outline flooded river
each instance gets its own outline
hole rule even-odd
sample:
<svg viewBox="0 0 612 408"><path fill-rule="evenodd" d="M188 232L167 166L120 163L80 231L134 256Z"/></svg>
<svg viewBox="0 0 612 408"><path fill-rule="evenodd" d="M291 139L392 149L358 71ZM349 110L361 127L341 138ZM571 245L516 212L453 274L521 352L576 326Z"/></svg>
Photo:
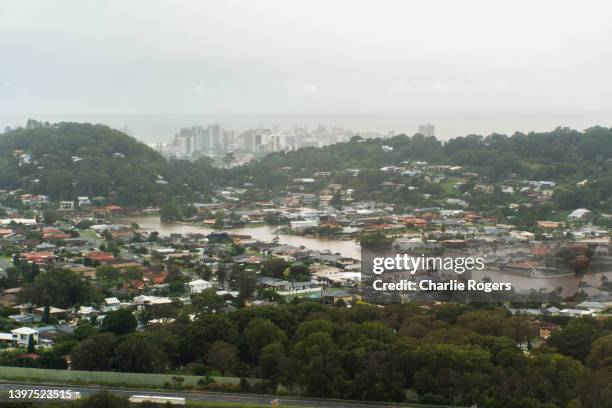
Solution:
<svg viewBox="0 0 612 408"><path fill-rule="evenodd" d="M304 247L308 249L322 251L330 251L340 253L341 255L357 259L361 259L361 250L359 244L353 241L348 241L279 234L279 243L299 247ZM140 216L121 219L120 222L125 223L137 223L141 229L148 232L156 231L163 235L169 235L173 233L183 234L194 233L209 233L216 230L204 226L189 224L167 224L161 223L158 216ZM265 241L271 241L277 236L275 227L266 225L248 227L227 229L221 230L224 232L243 235L249 235L254 239Z"/></svg>
<svg viewBox="0 0 612 408"><path fill-rule="evenodd" d="M588 285L584 290L588 293L598 292L597 288L601 282L601 278L604 274L612 280L612 272L588 274L582 277L568 277L547 279L526 277L497 271L486 271L478 272L474 271L472 278L478 281L487 276L495 282L511 282L515 289L534 289L545 288L549 290L558 287L562 288L564 297L577 292L581 280ZM361 249L358 243L352 241L348 241L279 234L279 243L299 247L303 247L313 250L336 252L355 259L361 259ZM156 231L163 235L169 235L173 233L185 234L192 233L209 233L216 230L211 228L190 224L162 224L158 216L140 216L121 219L121 223L137 223L142 230L149 232ZM255 239L263 241L271 241L277 236L275 227L266 225L221 230L225 232L243 235L248 235Z"/></svg>

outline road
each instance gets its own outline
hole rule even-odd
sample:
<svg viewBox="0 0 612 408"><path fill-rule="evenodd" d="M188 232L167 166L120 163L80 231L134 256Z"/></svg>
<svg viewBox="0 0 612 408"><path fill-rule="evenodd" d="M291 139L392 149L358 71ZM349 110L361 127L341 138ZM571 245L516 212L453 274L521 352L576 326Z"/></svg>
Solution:
<svg viewBox="0 0 612 408"><path fill-rule="evenodd" d="M57 390L70 390L74 392L80 392L82 396L94 394L102 390L106 390L120 396L145 395L180 397L184 398L189 402L210 402L246 404L269 406L272 399L278 398L281 407L306 407L329 408L392 408L396 407L409 408L422 408L427 406L421 405L416 405L385 403L381 403L346 400L291 397L277 397L266 395L240 394L182 391L165 391L136 388L136 389L112 387L65 385L48 385L14 382L0 382L0 393L5 394L10 390L28 390L33 389L42 390L46 389ZM0 400L8 400L8 396L3 396Z"/></svg>

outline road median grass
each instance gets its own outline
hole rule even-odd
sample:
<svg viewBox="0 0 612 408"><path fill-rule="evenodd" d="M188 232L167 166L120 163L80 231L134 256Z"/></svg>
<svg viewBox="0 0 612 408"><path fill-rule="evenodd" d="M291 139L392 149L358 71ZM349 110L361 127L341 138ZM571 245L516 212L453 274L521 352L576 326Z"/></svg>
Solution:
<svg viewBox="0 0 612 408"><path fill-rule="evenodd" d="M95 384L118 385L141 387L194 387L207 383L207 378L202 376L161 374L136 373L114 372L88 371L72 370L58 370L18 367L10 367L4 366L0 368L0 378L14 381L18 380L53 382L61 382L81 384ZM234 377L209 377L217 384L233 385L237 386L240 382L240 378Z"/></svg>

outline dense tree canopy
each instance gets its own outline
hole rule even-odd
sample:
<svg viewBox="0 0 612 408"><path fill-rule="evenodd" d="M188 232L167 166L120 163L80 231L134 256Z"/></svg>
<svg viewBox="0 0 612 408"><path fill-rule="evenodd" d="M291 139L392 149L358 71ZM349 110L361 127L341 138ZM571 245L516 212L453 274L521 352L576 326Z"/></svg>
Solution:
<svg viewBox="0 0 612 408"><path fill-rule="evenodd" d="M41 357L34 362L40 367L64 368L62 356L69 354L73 369L136 372L169 372L202 375L206 374L264 378L257 392L273 393L279 387L310 396L389 401L404 401L408 398L417 398L420 403L468 406L475 404L497 408L604 407L610 401L612 377L610 320L574 319L565 322L541 345L524 352L523 348L533 346L525 341L525 329L530 317L508 314L502 307L456 304L452 303L425 307L410 303L389 305L383 308L367 304L355 304L352 308L329 306L308 300L270 307L245 308L225 313L204 309L193 320L186 314L177 314L174 322L147 325L142 330L120 335L108 332L99 333L88 323L80 323L75 333L58 339L50 351L37 350ZM4 352L0 365L23 365L18 353Z"/></svg>
<svg viewBox="0 0 612 408"><path fill-rule="evenodd" d="M90 304L101 300L101 294L91 283L82 279L80 275L67 269L59 268L52 268L48 272L39 274L36 277L31 283L24 285L24 289L20 295L23 301L39 305L50 305L62 308L67 308L77 304Z"/></svg>
<svg viewBox="0 0 612 408"><path fill-rule="evenodd" d="M119 204L141 206L162 204L166 198L190 193L187 185L201 190L207 188L210 165L205 160L193 164L176 160L168 161L152 149L137 140L107 126L76 123L61 123L50 125L31 121L28 127L9 131L0 135L0 188L14 189L19 188L31 193L48 195L54 199L74 200L78 196L105 197ZM205 170L194 175L193 167Z"/></svg>
<svg viewBox="0 0 612 408"><path fill-rule="evenodd" d="M114 360L114 351L116 344L116 337L111 333L102 333L93 335L80 343L73 349L71 354L72 362L72 367L77 370L98 371L105 371L113 368Z"/></svg>
<svg viewBox="0 0 612 408"><path fill-rule="evenodd" d="M118 335L123 335L127 334L131 332L135 329L137 325L137 321L133 314L130 310L126 309L119 309L119 310L108 312L103 322L101 327L101 331L105 331L114 333Z"/></svg>

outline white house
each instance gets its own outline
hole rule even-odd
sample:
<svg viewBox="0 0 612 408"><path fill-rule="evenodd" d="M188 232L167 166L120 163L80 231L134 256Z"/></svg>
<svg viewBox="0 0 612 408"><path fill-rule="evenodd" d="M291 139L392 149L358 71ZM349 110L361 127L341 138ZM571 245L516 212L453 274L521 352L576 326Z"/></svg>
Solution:
<svg viewBox="0 0 612 408"><path fill-rule="evenodd" d="M308 184L316 182L314 178L296 178L292 180L295 183L299 183Z"/></svg>
<svg viewBox="0 0 612 408"><path fill-rule="evenodd" d="M522 241L530 241L534 239L535 238L535 234L527 231L511 231L509 235L513 237Z"/></svg>
<svg viewBox="0 0 612 408"><path fill-rule="evenodd" d="M98 312L97 310L90 306L80 306L79 310L77 312L78 315L82 317L87 317L92 315L93 314L97 314Z"/></svg>
<svg viewBox="0 0 612 408"><path fill-rule="evenodd" d="M62 211L73 211L74 209L74 201L60 201L59 206L59 210Z"/></svg>
<svg viewBox="0 0 612 408"><path fill-rule="evenodd" d="M210 288L214 285L210 282L202 279L198 279L187 283L189 287L191 293L200 293L205 290Z"/></svg>
<svg viewBox="0 0 612 408"><path fill-rule="evenodd" d="M37 223L36 219L15 218L9 218L5 219L0 219L0 225L8 225L12 223L28 225L34 225Z"/></svg>
<svg viewBox="0 0 612 408"><path fill-rule="evenodd" d="M295 221L290 221L290 225L291 229L297 230L301 230L318 226L319 222L318 220L297 220Z"/></svg>
<svg viewBox="0 0 612 408"><path fill-rule="evenodd" d="M119 300L115 297L111 297L109 298L105 298L104 303L106 303L102 306L101 310L105 312L117 310L119 309L121 304Z"/></svg>
<svg viewBox="0 0 612 408"><path fill-rule="evenodd" d="M582 302L576 306L578 308L587 310L592 313L600 313L604 311L607 307L603 302L595 301L584 301Z"/></svg>
<svg viewBox="0 0 612 408"><path fill-rule="evenodd" d="M172 303L172 299L168 297L150 296L144 295L140 295L133 298L132 303L136 305L148 305L163 304L167 304Z"/></svg>
<svg viewBox="0 0 612 408"><path fill-rule="evenodd" d="M456 205L464 207L468 207L468 203L464 200L452 198L450 198L446 200L446 203L452 205Z"/></svg>
<svg viewBox="0 0 612 408"><path fill-rule="evenodd" d="M580 317L593 315L593 312L585 310L575 309L563 309L558 312L560 315L564 315L572 317Z"/></svg>
<svg viewBox="0 0 612 408"><path fill-rule="evenodd" d="M88 196L80 196L76 199L78 200L78 205L81 206L86 206L91 205L91 202Z"/></svg>
<svg viewBox="0 0 612 408"><path fill-rule="evenodd" d="M568 220L572 221L573 220L579 220L585 218L589 216L591 212L587 209L581 208L582 209L577 209L571 212L568 216Z"/></svg>
<svg viewBox="0 0 612 408"><path fill-rule="evenodd" d="M32 328L26 327L21 327L11 331L13 343L17 346L28 346L29 337L32 335L33 337L34 343L38 343L38 331Z"/></svg>

